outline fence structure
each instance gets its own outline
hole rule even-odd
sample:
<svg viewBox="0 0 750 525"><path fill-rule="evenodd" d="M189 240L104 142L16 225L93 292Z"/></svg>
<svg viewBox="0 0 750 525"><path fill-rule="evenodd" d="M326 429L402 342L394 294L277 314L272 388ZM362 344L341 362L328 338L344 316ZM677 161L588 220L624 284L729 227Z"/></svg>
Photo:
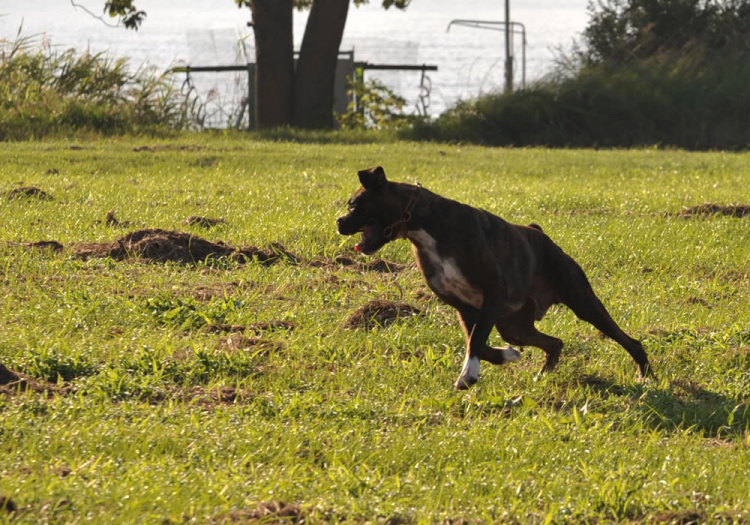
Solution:
<svg viewBox="0 0 750 525"><path fill-rule="evenodd" d="M388 70L395 71L421 71L420 84L420 92L417 103L417 112L425 117L428 113L431 89L431 81L426 72L439 70L436 65L418 64L375 64L364 61L354 61L354 51L340 51L337 64L334 89L334 110L342 114L347 112L351 101L357 107L358 101L348 94L350 79L356 78L363 81L366 71ZM248 131L255 128L254 118L255 112L255 63L249 62L243 65L181 66L171 68L168 72L177 73L184 73L186 77L185 84L191 85L191 75L196 73L219 72L247 72L247 93L235 123L235 127L240 128L246 111L248 112Z"/></svg>

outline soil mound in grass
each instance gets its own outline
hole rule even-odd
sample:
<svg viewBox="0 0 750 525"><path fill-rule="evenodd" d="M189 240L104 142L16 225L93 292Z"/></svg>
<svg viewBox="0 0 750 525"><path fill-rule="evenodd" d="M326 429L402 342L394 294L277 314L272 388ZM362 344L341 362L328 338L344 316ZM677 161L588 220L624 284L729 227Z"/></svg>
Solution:
<svg viewBox="0 0 750 525"><path fill-rule="evenodd" d="M260 502L254 510L234 510L228 513L217 516L212 522L219 524L234 523L246 523L259 522L271 524L297 524L306 523L305 514L299 505L295 505L287 504L282 501Z"/></svg>
<svg viewBox="0 0 750 525"><path fill-rule="evenodd" d="M0 386L4 386L21 381L21 377L18 374L1 363L0 364Z"/></svg>
<svg viewBox="0 0 750 525"><path fill-rule="evenodd" d="M366 262L360 262L345 256L338 256L331 260L317 260L312 262L310 266L317 267L331 267L340 266L349 267L363 272L370 271L385 273L398 273L405 269L407 265L388 261L381 259L376 259Z"/></svg>
<svg viewBox="0 0 750 525"><path fill-rule="evenodd" d="M279 244L273 244L264 251L254 247L235 248L221 241L212 242L186 232L157 229L144 229L131 232L113 243L81 243L74 246L73 250L76 255L85 259L91 257L108 257L119 260L134 257L159 262L171 261L186 264L192 264L222 257L229 257L239 262L248 262L256 260L265 265L271 265L283 259L295 263L300 261Z"/></svg>
<svg viewBox="0 0 750 525"><path fill-rule="evenodd" d="M47 393L48 395L54 392L65 393L69 391L69 387L63 387L44 381L35 379L31 377L8 368L4 364L0 363L0 395L11 395L21 391L30 390L39 393Z"/></svg>
<svg viewBox="0 0 750 525"><path fill-rule="evenodd" d="M282 350L284 345L280 342L258 338L248 337L238 333L234 333L219 343L219 347L231 352L246 350L255 352L258 351L259 355L266 356Z"/></svg>
<svg viewBox="0 0 750 525"><path fill-rule="evenodd" d="M145 229L132 232L117 241L118 246L111 254L112 258L120 259L134 256L160 262L171 261L185 263L203 262L210 257L216 258L231 255L235 250L222 242L215 243L184 232L155 229Z"/></svg>
<svg viewBox="0 0 750 525"><path fill-rule="evenodd" d="M151 146L147 145L138 146L132 148L132 151L137 152L155 152L172 150L187 151L199 151L203 149L203 147L198 145L183 145L161 144Z"/></svg>
<svg viewBox="0 0 750 525"><path fill-rule="evenodd" d="M419 314L420 310L405 303L382 300L372 300L354 312L344 323L344 327L353 329L360 328L364 328L369 329L378 326L385 327L400 318L410 317Z"/></svg>
<svg viewBox="0 0 750 525"><path fill-rule="evenodd" d="M273 321L269 322L264 322L247 325L215 324L206 325L205 330L214 333L229 333L250 331L258 335L266 331L277 329L292 330L297 327L294 323L283 321Z"/></svg>
<svg viewBox="0 0 750 525"><path fill-rule="evenodd" d="M0 496L0 509L9 513L17 512L17 506L13 500L9 497L5 496Z"/></svg>
<svg viewBox="0 0 750 525"><path fill-rule="evenodd" d="M26 187L22 187L16 188L7 192L6 195L7 200L11 201L16 199L29 198L35 198L39 200L53 200L52 196L40 189L35 187L28 186Z"/></svg>
<svg viewBox="0 0 750 525"><path fill-rule="evenodd" d="M105 221L105 225L109 227L119 227L124 228L130 226L130 221L121 221L117 219L114 213L114 210L109 210L106 216Z"/></svg>
<svg viewBox="0 0 750 525"><path fill-rule="evenodd" d="M199 226L207 229L216 226L220 224L226 224L225 220L220 218L220 219L211 218L200 216L194 215L188 217L182 221L182 225L195 226Z"/></svg>
<svg viewBox="0 0 750 525"><path fill-rule="evenodd" d="M53 251L62 251L64 248L63 244L62 244L57 241L52 240L50 241L42 241L21 243L9 242L6 244L9 246L18 246L28 248L49 249Z"/></svg>
<svg viewBox="0 0 750 525"><path fill-rule="evenodd" d="M750 215L750 205L723 205L708 203L706 204L690 207L677 214L682 217L689 218L697 216L718 215L741 218Z"/></svg>

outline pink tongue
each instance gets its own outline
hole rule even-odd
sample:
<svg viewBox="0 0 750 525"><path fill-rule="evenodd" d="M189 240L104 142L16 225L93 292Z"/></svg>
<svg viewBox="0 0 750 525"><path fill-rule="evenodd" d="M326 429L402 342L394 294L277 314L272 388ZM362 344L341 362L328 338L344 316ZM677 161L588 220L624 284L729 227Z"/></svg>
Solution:
<svg viewBox="0 0 750 525"><path fill-rule="evenodd" d="M354 247L355 252L359 252L361 249L361 243L357 243Z"/></svg>

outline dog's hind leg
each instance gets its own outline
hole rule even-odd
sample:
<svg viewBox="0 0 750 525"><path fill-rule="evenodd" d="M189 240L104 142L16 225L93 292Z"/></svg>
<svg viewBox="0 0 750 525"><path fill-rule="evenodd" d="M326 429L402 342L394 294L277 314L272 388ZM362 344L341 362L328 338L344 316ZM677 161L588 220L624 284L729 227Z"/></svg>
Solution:
<svg viewBox="0 0 750 525"><path fill-rule="evenodd" d="M561 302L570 308L578 318L591 324L619 344L628 352L638 365L641 379L654 375L646 354L640 342L626 334L615 322L594 292L583 271L579 268L580 275L573 275L575 282L571 282L564 290L560 290Z"/></svg>
<svg viewBox="0 0 750 525"><path fill-rule="evenodd" d="M500 317L497 321L495 326L502 337L508 343L521 346L532 346L542 349L546 355L546 361L541 372L548 372L554 369L559 360L563 344L561 340L538 331L534 325L535 305L530 299L520 310L508 316Z"/></svg>

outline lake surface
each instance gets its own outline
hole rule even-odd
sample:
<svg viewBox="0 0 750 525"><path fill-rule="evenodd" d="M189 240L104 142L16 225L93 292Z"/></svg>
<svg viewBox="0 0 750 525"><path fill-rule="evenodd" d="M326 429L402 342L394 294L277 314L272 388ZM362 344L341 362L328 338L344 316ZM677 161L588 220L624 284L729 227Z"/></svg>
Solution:
<svg viewBox="0 0 750 525"><path fill-rule="evenodd" d="M115 56L130 56L132 69L145 63L164 69L176 65L215 65L245 63L245 55L253 56L253 35L246 23L250 18L249 9L238 9L232 0L137 0L136 5L149 15L139 32L108 27L82 10L72 6L70 0L0 0L0 37L12 40L22 23L24 35L38 35L40 40L62 49L73 47L79 50L106 51ZM381 64L426 64L438 66L438 71L427 73L431 84L429 114L436 115L459 101L504 88L504 32L455 26L446 31L452 19L504 21L504 0L414 0L406 11L382 9L379 0L372 0L369 5L350 10L341 50L354 50L355 60ZM540 78L551 69L556 47L569 47L588 22L587 0L511 0L511 21L522 23L526 31L526 82ZM243 75L224 74L201 77L200 86L205 92L213 88L215 95L236 101L244 94ZM419 94L420 72L387 73L367 71L366 78L378 77L413 103ZM515 85L520 86L522 63L521 36L514 36ZM295 42L298 47L302 39L307 13L295 12ZM76 0L94 12L101 13L104 0Z"/></svg>

